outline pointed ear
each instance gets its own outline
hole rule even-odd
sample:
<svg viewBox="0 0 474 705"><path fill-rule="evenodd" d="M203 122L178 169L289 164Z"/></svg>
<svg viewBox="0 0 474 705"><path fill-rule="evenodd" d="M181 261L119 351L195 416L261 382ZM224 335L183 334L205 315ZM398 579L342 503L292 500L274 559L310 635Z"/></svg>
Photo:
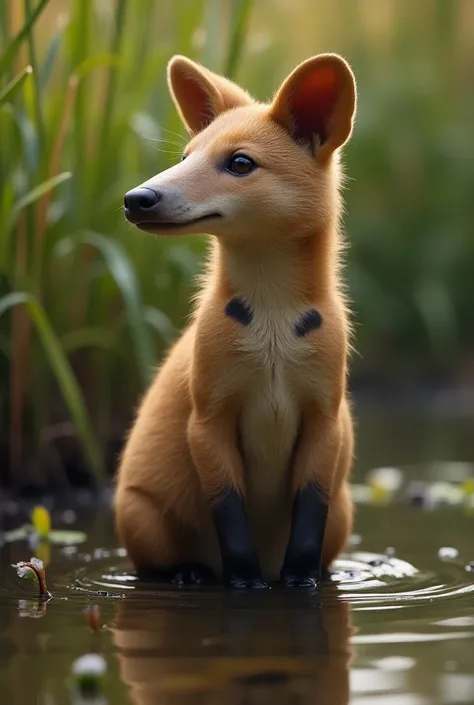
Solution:
<svg viewBox="0 0 474 705"><path fill-rule="evenodd" d="M183 56L177 55L169 61L167 74L169 90L182 120L190 135L198 133L210 124L220 113L233 108L251 104L253 100L245 91L228 79L218 75L198 64Z"/></svg>
<svg viewBox="0 0 474 705"><path fill-rule="evenodd" d="M287 77L274 97L270 110L271 117L288 130L296 141L310 147L313 153L323 159L347 141L351 134L356 108L356 85L352 70L344 59L334 54L321 54L302 63Z"/></svg>

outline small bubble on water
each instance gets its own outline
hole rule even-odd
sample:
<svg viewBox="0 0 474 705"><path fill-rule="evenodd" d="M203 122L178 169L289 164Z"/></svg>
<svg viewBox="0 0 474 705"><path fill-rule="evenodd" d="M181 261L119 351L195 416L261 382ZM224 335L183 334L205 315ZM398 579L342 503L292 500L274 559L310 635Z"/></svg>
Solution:
<svg viewBox="0 0 474 705"><path fill-rule="evenodd" d="M474 561L471 561L466 565L465 569L467 572L474 573Z"/></svg>
<svg viewBox="0 0 474 705"><path fill-rule="evenodd" d="M438 555L440 559L444 560L448 560L457 558L459 554L459 552L456 548L452 547L441 547L438 552Z"/></svg>
<svg viewBox="0 0 474 705"><path fill-rule="evenodd" d="M119 557L127 557L127 552L125 548L118 548L116 551L116 555Z"/></svg>
<svg viewBox="0 0 474 705"><path fill-rule="evenodd" d="M389 546L385 548L384 553L387 557L391 558L395 557L396 553L395 549L393 546Z"/></svg>

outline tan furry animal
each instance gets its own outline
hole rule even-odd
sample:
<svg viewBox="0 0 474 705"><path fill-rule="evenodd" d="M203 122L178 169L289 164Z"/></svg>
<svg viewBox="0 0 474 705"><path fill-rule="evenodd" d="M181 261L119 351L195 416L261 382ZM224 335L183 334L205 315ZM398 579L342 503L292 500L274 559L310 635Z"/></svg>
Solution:
<svg viewBox="0 0 474 705"><path fill-rule="evenodd" d="M178 583L200 583L222 568L226 583L236 587L266 587L265 579L279 575L287 586L314 586L345 544L352 526L352 505L347 482L353 456L353 430L346 389L350 326L340 279L341 210L339 150L351 135L356 105L356 83L349 65L339 55L323 54L304 61L285 79L270 105L258 103L234 83L181 56L172 57L167 70L171 95L191 138L179 163L125 194L125 216L140 229L158 235L179 236L204 232L214 236L206 273L191 322L168 355L141 404L122 457L118 475L115 504L118 533L139 573L155 573Z"/></svg>

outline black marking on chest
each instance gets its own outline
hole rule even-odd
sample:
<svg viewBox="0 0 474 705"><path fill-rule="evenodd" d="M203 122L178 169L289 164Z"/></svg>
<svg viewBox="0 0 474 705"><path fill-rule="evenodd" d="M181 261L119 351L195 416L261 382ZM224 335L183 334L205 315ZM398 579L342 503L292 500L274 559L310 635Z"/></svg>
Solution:
<svg viewBox="0 0 474 705"><path fill-rule="evenodd" d="M225 314L245 326L247 326L252 322L253 314L251 307L242 299L234 296L227 304L225 308Z"/></svg>
<svg viewBox="0 0 474 705"><path fill-rule="evenodd" d="M294 326L294 331L297 337L303 337L310 332L321 327L322 323L322 315L315 309L309 309L308 311L304 312L296 322Z"/></svg>

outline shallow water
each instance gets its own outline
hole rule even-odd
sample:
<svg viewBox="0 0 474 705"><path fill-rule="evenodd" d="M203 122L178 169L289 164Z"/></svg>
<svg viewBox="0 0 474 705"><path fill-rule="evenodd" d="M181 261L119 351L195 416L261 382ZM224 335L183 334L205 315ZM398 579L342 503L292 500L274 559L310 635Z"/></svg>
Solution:
<svg viewBox="0 0 474 705"><path fill-rule="evenodd" d="M435 465L430 461L469 460L472 447L469 422L385 417L378 414L376 418L366 417L359 425L359 458L354 480L361 483L367 469L385 464L404 466L404 487L388 504L358 504L355 532L350 550L337 561L331 581L317 592L287 591L277 587L268 592L229 593L217 588L170 589L138 583L113 534L111 513L102 503L86 509L77 505L74 525L65 526L63 508L53 511L54 527L86 530L88 540L76 548L51 546L47 571L49 588L54 597L46 604L37 603L34 584L18 578L10 564L43 551L30 549L24 542L5 544L0 550L0 703L46 705L83 702L68 680L74 660L85 653L98 652L106 658L107 674L102 694L89 702L104 704L167 705L204 704L303 703L377 705L474 702L474 573L465 569L474 558L474 515L457 504L423 508L410 502L410 480L460 479L473 474L472 466L444 463ZM83 610L90 603L100 605L102 630L95 634L88 628ZM457 548L458 557L443 560L438 553L441 546ZM22 522L9 506L5 521L10 527Z"/></svg>

